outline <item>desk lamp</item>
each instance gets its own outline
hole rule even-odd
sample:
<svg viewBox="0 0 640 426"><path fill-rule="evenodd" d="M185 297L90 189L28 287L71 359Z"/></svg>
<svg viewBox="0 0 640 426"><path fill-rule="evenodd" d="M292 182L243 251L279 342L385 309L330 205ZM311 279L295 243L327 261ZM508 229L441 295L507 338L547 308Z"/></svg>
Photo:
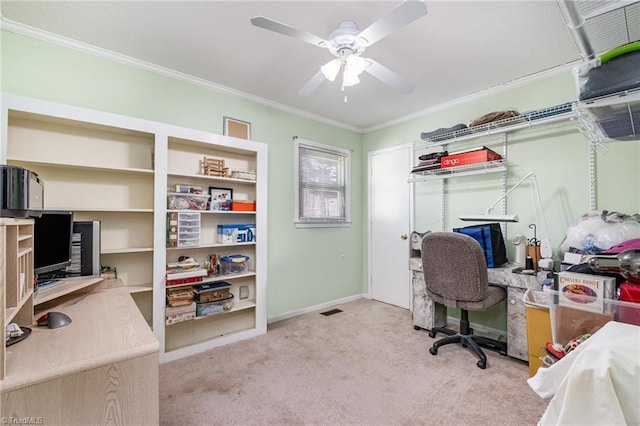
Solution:
<svg viewBox="0 0 640 426"><path fill-rule="evenodd" d="M519 222L519 218L517 215L497 214L490 214L496 205L507 197L510 193L527 179L531 179L531 184L532 196L534 199L534 208L536 219L536 223L541 222L544 233L544 237L540 242L540 254L542 258L539 262L539 267L543 269L553 270L553 261L552 259L553 253L546 222L543 210L535 173L529 172L513 186L488 207L484 214L464 214L459 216L459 220L468 221L505 222Z"/></svg>

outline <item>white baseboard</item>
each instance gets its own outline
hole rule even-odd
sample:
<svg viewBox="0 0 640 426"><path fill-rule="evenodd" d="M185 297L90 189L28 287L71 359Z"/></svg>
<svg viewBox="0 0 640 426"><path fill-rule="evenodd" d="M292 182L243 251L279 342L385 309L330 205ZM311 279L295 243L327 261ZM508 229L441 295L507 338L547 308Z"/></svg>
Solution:
<svg viewBox="0 0 640 426"><path fill-rule="evenodd" d="M479 334L497 340L502 336L502 340L506 340L506 330L502 330L471 322L470 327L474 330L474 334ZM455 317L447 316L447 325L454 325L459 328L460 319Z"/></svg>
<svg viewBox="0 0 640 426"><path fill-rule="evenodd" d="M307 307L297 310L291 311L278 315L272 317L268 317L267 323L270 323L294 317L303 314L313 312L320 310L340 304L364 298L368 298L368 295L366 293L362 293L344 298L331 301L320 304Z"/></svg>

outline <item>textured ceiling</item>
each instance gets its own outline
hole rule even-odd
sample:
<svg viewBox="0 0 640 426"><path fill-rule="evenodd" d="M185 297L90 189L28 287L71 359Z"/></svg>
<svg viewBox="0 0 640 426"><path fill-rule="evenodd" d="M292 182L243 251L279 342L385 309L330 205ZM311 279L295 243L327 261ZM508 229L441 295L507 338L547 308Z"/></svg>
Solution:
<svg viewBox="0 0 640 426"><path fill-rule="evenodd" d="M250 18L262 15L326 39L342 20L355 21L362 30L400 3L385 1L289 1L285 2L265 1L107 1L40 1L5 1L1 5L3 28L34 28L166 68L291 108L297 109L358 129L367 129L405 117L446 102L576 61L580 57L555 1L427 1L427 15L388 36L366 49L363 56L372 58L408 79L417 88L409 95L399 94L369 75L363 75L359 85L347 89L348 102L344 102L339 82L325 82L311 97L301 97L296 93L317 71L321 65L333 58L327 50L250 25ZM629 27L638 31L638 2L631 7L613 10L618 16L594 19L589 30L595 34L593 42L596 51L601 52L640 36L629 32ZM580 3L586 13L612 3L599 1ZM621 29L619 19L631 20L631 25ZM637 12L630 18L627 9Z"/></svg>

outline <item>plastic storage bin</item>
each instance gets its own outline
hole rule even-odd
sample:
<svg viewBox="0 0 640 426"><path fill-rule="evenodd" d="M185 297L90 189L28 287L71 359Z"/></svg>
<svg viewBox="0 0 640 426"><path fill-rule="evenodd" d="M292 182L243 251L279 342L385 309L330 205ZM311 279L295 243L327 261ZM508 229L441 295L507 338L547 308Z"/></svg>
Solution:
<svg viewBox="0 0 640 426"><path fill-rule="evenodd" d="M548 295L547 301L550 311L552 332L554 343L558 343L564 346L572 339L586 333L593 334L608 322L615 321L638 325L640 325L640 303L635 303L605 298L603 302L603 308L602 312L595 312L579 309L578 307L559 304L559 292L554 290L546 289L543 291Z"/></svg>
<svg viewBox="0 0 640 426"><path fill-rule="evenodd" d="M210 302L196 302L196 316L204 316L231 310L233 306L233 294L230 294L227 298L216 301Z"/></svg>
<svg viewBox="0 0 640 426"><path fill-rule="evenodd" d="M249 256L238 254L233 255L225 256L220 258L220 262L222 274L234 274L243 273L248 271L248 264Z"/></svg>
<svg viewBox="0 0 640 426"><path fill-rule="evenodd" d="M167 196L168 199L167 208L171 210L206 210L208 201L210 196L207 194L176 193L168 193Z"/></svg>

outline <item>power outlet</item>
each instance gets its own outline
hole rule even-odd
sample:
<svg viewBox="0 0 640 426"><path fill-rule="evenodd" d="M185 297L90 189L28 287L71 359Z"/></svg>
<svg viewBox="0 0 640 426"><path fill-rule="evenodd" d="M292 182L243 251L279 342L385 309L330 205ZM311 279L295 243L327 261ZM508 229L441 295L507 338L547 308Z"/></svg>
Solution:
<svg viewBox="0 0 640 426"><path fill-rule="evenodd" d="M249 290L248 286L240 286L239 289L239 299L244 300L242 299L247 299L249 296Z"/></svg>

